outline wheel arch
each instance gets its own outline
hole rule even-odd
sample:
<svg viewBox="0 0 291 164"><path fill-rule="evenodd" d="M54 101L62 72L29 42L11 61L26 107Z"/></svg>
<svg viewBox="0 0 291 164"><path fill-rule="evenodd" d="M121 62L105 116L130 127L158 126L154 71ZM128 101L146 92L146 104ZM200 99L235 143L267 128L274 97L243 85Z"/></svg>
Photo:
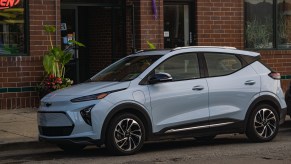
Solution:
<svg viewBox="0 0 291 164"><path fill-rule="evenodd" d="M264 95L262 96L261 96L257 98L253 101L249 107L245 117L244 129L246 132L247 125L251 114L254 108L255 108L259 105L263 104L267 104L271 106L276 110L279 117L280 119L280 107L281 109L279 101L274 97L270 95Z"/></svg>
<svg viewBox="0 0 291 164"><path fill-rule="evenodd" d="M121 104L113 108L109 113L105 119L105 120L102 126L101 135L101 140L103 143L105 142L106 134L110 121L117 115L121 113L130 113L135 115L140 118L144 125L146 133L145 139L147 140L151 135L152 133L152 127L151 120L149 115L144 108L137 104L131 103L124 103L126 104Z"/></svg>

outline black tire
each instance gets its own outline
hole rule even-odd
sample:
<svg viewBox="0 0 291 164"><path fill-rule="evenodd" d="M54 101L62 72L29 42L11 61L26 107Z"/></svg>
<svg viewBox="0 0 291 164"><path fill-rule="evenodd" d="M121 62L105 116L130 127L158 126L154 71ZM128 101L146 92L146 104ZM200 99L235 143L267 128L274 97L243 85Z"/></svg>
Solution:
<svg viewBox="0 0 291 164"><path fill-rule="evenodd" d="M286 89L288 90L285 92L285 100L287 107L287 115L289 115L291 119L291 96L290 89Z"/></svg>
<svg viewBox="0 0 291 164"><path fill-rule="evenodd" d="M110 153L111 153L115 155L129 155L134 154L139 151L142 147L145 139L145 129L142 121L136 116L132 114L128 113L124 113L122 114L117 116L112 119L109 125L106 135L107 139L106 140L106 146Z"/></svg>
<svg viewBox="0 0 291 164"><path fill-rule="evenodd" d="M277 112L272 106L265 104L261 104L263 105L258 105L253 111L249 118L247 125L246 134L248 138L252 141L259 142L264 142L271 141L277 135L279 127L279 117Z"/></svg>
<svg viewBox="0 0 291 164"><path fill-rule="evenodd" d="M70 153L76 153L81 151L87 146L85 145L71 144L58 144L57 146L64 151Z"/></svg>
<svg viewBox="0 0 291 164"><path fill-rule="evenodd" d="M208 136L194 137L194 138L199 141L204 141L205 142L213 140L216 136L217 135L210 135L212 136Z"/></svg>

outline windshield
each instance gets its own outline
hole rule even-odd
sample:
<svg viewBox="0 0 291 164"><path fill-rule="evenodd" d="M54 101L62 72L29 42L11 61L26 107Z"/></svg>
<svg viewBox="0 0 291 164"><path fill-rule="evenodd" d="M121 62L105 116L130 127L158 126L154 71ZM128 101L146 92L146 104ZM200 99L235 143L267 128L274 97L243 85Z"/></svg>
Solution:
<svg viewBox="0 0 291 164"><path fill-rule="evenodd" d="M96 75L92 78L91 77L91 81L95 82L104 81L129 81L134 79L138 76L146 69L158 59L162 56L160 55L151 55L147 56L133 56L124 58L118 61L105 69Z"/></svg>

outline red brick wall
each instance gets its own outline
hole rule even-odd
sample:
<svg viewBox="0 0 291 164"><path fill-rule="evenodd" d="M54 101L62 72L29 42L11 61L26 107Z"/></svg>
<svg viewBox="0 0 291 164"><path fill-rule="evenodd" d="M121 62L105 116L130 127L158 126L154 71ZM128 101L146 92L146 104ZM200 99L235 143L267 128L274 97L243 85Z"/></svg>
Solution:
<svg viewBox="0 0 291 164"><path fill-rule="evenodd" d="M149 49L147 44L147 40L153 43L156 47L157 48L162 48L164 47L163 28L163 0L156 0L156 4L158 16L155 20L154 15L152 9L152 0L141 0L139 6L137 6L138 13L136 14L138 18L137 21L138 25L137 32L137 45L138 49Z"/></svg>
<svg viewBox="0 0 291 164"><path fill-rule="evenodd" d="M30 10L29 14L30 44L30 50L27 56L9 57L0 57L0 88L12 88L35 87L41 81L44 74L42 64L42 56L46 53L48 49L49 43L47 35L43 30L43 25L56 25L56 1L57 1L58 21L60 18L60 0L33 0L29 0L29 8ZM0 109L9 109L31 107L37 107L39 103L39 99L36 92L10 92L8 93L0 93ZM55 37L52 38L56 44Z"/></svg>
<svg viewBox="0 0 291 164"><path fill-rule="evenodd" d="M267 50L263 51L258 51L261 53L263 62L267 64L270 67L281 74L282 75L291 75L291 51L289 50L276 50L272 51L270 50ZM283 79L281 80L282 88L285 92L286 90L289 85L290 79L286 80Z"/></svg>
<svg viewBox="0 0 291 164"><path fill-rule="evenodd" d="M197 14L196 19L197 17L197 33L198 45L217 46L231 46L236 47L240 49L244 47L243 37L244 21L243 19L244 15L244 1L242 0L197 0L196 4Z"/></svg>

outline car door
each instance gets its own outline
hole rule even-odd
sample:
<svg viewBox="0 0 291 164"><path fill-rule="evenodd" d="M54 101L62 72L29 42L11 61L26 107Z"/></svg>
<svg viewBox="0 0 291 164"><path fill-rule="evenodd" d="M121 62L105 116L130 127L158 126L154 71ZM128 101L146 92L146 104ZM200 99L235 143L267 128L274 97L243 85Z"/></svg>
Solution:
<svg viewBox="0 0 291 164"><path fill-rule="evenodd" d="M258 74L249 66L243 65L243 63L238 56L233 54L219 53L204 53L206 63L208 72L208 76L207 81L209 88L209 99L210 121L210 125L211 127L211 122L216 125L219 123L223 123L222 126L226 123L233 123L244 119L247 110L251 100L256 94L260 92L260 78Z"/></svg>
<svg viewBox="0 0 291 164"><path fill-rule="evenodd" d="M209 118L208 101L208 88L206 80L200 78L200 74L198 58L196 53L187 53L174 56L166 60L159 65L154 71L156 73L162 72L167 73L171 75L174 81L159 83L148 85L151 101L153 124L153 132L163 132L167 133L188 130L184 128L192 127L196 123L203 122L207 122Z"/></svg>

